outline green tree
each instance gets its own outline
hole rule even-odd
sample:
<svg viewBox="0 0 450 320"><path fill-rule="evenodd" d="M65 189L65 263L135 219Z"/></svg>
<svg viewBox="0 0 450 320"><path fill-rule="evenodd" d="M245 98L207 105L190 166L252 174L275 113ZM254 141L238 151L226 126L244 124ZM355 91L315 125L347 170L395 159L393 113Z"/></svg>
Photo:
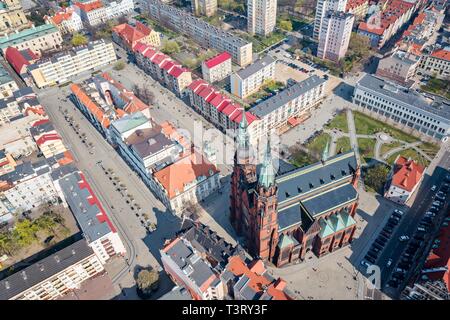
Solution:
<svg viewBox="0 0 450 320"><path fill-rule="evenodd" d="M289 20L281 20L279 23L279 27L284 30L287 31L292 31L293 29L292 22Z"/></svg>
<svg viewBox="0 0 450 320"><path fill-rule="evenodd" d="M72 36L71 43L73 46L77 46L84 45L88 43L88 41L87 37L79 33L76 33Z"/></svg>
<svg viewBox="0 0 450 320"><path fill-rule="evenodd" d="M166 54L180 53L180 48L179 44L176 41L172 40L168 40L170 41L165 41L163 44L163 46L161 51Z"/></svg>
<svg viewBox="0 0 450 320"><path fill-rule="evenodd" d="M119 71L124 69L125 67L125 63L122 61L117 61L114 65L114 70Z"/></svg>
<svg viewBox="0 0 450 320"><path fill-rule="evenodd" d="M352 32L349 45L348 51L348 55L353 55L361 59L363 59L369 56L371 52L370 42L369 38L362 35L355 33L357 32Z"/></svg>
<svg viewBox="0 0 450 320"><path fill-rule="evenodd" d="M159 275L157 271L153 269L142 269L138 274L136 282L137 286L137 294L143 298L149 298L152 292L157 290L159 285Z"/></svg>
<svg viewBox="0 0 450 320"><path fill-rule="evenodd" d="M375 165L375 166L368 169L365 175L364 180L365 184L368 186L381 194L383 193L383 188L387 179L389 172L389 168L382 164L378 164L380 165Z"/></svg>

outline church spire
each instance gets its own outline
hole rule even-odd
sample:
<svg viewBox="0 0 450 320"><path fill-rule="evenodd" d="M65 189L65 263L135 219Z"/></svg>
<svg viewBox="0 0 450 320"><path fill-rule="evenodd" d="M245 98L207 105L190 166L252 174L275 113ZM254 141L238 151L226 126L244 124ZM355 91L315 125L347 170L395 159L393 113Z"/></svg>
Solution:
<svg viewBox="0 0 450 320"><path fill-rule="evenodd" d="M329 141L327 138L327 142L322 154L322 160L321 158L322 162L323 162L327 161L329 153Z"/></svg>
<svg viewBox="0 0 450 320"><path fill-rule="evenodd" d="M266 150L261 168L259 175L258 182L259 185L264 187L267 189L271 186L275 184L275 170L273 166L271 151L270 140L268 137L268 140Z"/></svg>
<svg viewBox="0 0 450 320"><path fill-rule="evenodd" d="M238 147L243 148L248 148L249 146L249 140L250 140L247 128L248 128L248 122L246 118L246 113L244 109L242 109L242 118L239 124L237 140L238 142Z"/></svg>

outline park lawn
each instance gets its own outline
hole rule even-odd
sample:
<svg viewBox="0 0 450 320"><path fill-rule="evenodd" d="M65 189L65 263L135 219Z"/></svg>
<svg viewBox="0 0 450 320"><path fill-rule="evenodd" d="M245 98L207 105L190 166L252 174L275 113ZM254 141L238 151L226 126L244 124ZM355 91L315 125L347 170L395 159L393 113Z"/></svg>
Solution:
<svg viewBox="0 0 450 320"><path fill-rule="evenodd" d="M364 162L367 162L374 157L374 148L376 143L376 139L364 138L357 138L358 142L359 150L361 157Z"/></svg>
<svg viewBox="0 0 450 320"><path fill-rule="evenodd" d="M440 146L439 145L427 142L424 142L417 147L420 149L428 155L433 158L435 157L438 152L440 148Z"/></svg>
<svg viewBox="0 0 450 320"><path fill-rule="evenodd" d="M308 153L302 150L298 150L296 153L292 154L291 159L291 163L297 167L301 167L309 165L316 162L316 160Z"/></svg>
<svg viewBox="0 0 450 320"><path fill-rule="evenodd" d="M403 144L402 143L395 141L391 143L386 143L381 146L380 153L381 156L385 154L391 150L395 148L399 147Z"/></svg>
<svg viewBox="0 0 450 320"><path fill-rule="evenodd" d="M432 78L427 82L427 84L421 87L422 90L435 94L437 94L445 97L450 100L450 85L448 81L442 79Z"/></svg>
<svg viewBox="0 0 450 320"><path fill-rule="evenodd" d="M406 149L401 151L390 156L386 161L387 163L392 165L399 154L407 158L410 158L422 165L424 166L428 166L429 165L429 161L422 156L413 149Z"/></svg>
<svg viewBox="0 0 450 320"><path fill-rule="evenodd" d="M341 112L341 113L334 117L330 123L326 125L326 128L329 129L337 129L345 133L348 133L348 129L347 116L345 112Z"/></svg>
<svg viewBox="0 0 450 320"><path fill-rule="evenodd" d="M327 143L327 142L331 141L331 138L329 134L323 132L317 136L308 143L307 143L305 147L310 151L310 153L320 158L325 147Z"/></svg>
<svg viewBox="0 0 450 320"><path fill-rule="evenodd" d="M349 137L342 137L336 140L336 153L340 152L339 151L343 152L347 152L351 150L351 146L350 139Z"/></svg>
<svg viewBox="0 0 450 320"><path fill-rule="evenodd" d="M383 122L370 117L358 111L353 112L356 130L357 134L370 135L375 134L378 132L384 132L390 135L394 138L400 140L411 143L419 140L419 139L402 131L391 126Z"/></svg>

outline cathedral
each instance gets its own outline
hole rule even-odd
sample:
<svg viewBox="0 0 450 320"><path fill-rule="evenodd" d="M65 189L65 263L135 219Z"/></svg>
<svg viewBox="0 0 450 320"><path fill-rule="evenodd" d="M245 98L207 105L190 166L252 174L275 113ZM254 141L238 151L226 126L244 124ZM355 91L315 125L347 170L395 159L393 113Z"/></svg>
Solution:
<svg viewBox="0 0 450 320"><path fill-rule="evenodd" d="M16 30L20 30L30 26L30 25L25 15L21 4L19 0L2 0L0 3L0 32L3 36L4 33L10 33Z"/></svg>
<svg viewBox="0 0 450 320"><path fill-rule="evenodd" d="M246 239L245 246L251 255L272 263L278 267L303 261L307 252L312 251L316 256L321 257L351 243L356 227L355 214L358 203L357 186L360 170L354 151L338 154L328 158L327 153L328 145L320 162L284 173L277 173L273 165L270 142L268 142L262 163L256 166L247 128L249 123L244 115L239 125L236 141L237 146L234 161L234 168L231 178L230 211L230 220L238 235Z"/></svg>

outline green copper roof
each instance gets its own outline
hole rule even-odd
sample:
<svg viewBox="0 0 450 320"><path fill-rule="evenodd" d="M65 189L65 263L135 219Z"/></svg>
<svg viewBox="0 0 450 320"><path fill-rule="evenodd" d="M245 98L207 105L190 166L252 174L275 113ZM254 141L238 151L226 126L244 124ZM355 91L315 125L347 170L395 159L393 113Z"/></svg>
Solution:
<svg viewBox="0 0 450 320"><path fill-rule="evenodd" d="M344 211L340 213L341 216L344 224L346 228L356 224L356 221L350 216L348 212Z"/></svg>
<svg viewBox="0 0 450 320"><path fill-rule="evenodd" d="M264 158L259 174L258 181L259 185L268 188L273 185L274 185L275 181L275 172L272 161L271 153L270 140L268 140L266 151L264 157Z"/></svg>
<svg viewBox="0 0 450 320"><path fill-rule="evenodd" d="M113 125L115 129L121 133L123 133L133 129L149 121L144 115L141 111L135 113L128 115L127 115L113 122L112 126Z"/></svg>
<svg viewBox="0 0 450 320"><path fill-rule="evenodd" d="M336 232L345 229L345 224L340 214L335 214L337 215L332 215L329 219L331 225L335 233Z"/></svg>
<svg viewBox="0 0 450 320"><path fill-rule="evenodd" d="M282 234L278 243L279 248L282 249L289 246L294 244L294 242L292 238L291 237L284 234Z"/></svg>
<svg viewBox="0 0 450 320"><path fill-rule="evenodd" d="M9 46L13 46L32 39L56 32L59 30L52 24L46 24L32 28L27 29L16 33L11 33L6 36L0 37L0 48L3 49L7 48Z"/></svg>
<svg viewBox="0 0 450 320"><path fill-rule="evenodd" d="M319 234L320 237L323 238L327 237L333 234L334 232L334 230L326 219L320 219L319 224L321 227Z"/></svg>

